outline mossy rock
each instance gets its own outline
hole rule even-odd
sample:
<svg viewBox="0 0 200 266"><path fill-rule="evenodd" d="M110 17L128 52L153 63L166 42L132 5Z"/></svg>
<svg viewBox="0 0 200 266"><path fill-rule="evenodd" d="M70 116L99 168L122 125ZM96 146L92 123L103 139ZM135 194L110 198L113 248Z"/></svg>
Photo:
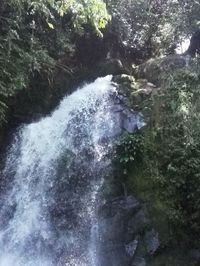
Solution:
<svg viewBox="0 0 200 266"><path fill-rule="evenodd" d="M158 89L153 83L149 83L147 79L140 79L136 80L134 76L123 74L122 75L118 75L113 77L113 82L117 83L118 87L118 94L122 96L124 101L127 106L136 111L141 111L145 108L146 104L146 100L150 99L153 92L158 90Z"/></svg>
<svg viewBox="0 0 200 266"><path fill-rule="evenodd" d="M115 82L119 84L123 84L124 82L129 83L127 84L133 83L135 82L135 78L131 75L123 74L122 75L118 75L113 77L113 82Z"/></svg>
<svg viewBox="0 0 200 266"><path fill-rule="evenodd" d="M159 86L162 82L163 77L167 74L168 75L178 69L186 67L187 63L187 60L185 56L175 55L171 55L166 57L161 58L151 59L144 63L140 65L136 71L136 74L137 78L144 78L153 83Z"/></svg>

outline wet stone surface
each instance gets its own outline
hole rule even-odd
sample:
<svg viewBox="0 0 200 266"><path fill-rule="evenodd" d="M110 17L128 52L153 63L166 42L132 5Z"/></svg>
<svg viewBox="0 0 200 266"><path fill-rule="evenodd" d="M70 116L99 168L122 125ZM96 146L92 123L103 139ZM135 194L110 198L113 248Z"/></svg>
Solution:
<svg viewBox="0 0 200 266"><path fill-rule="evenodd" d="M158 249L159 245L159 237L157 232L153 229L146 229L151 227L150 221L139 203L135 197L131 196L123 197L118 197L105 203L99 210L99 222L98 226L99 240L99 246L100 258L104 258L100 265L103 266L145 266L146 264L145 259L143 255L148 258ZM145 253L140 256L140 252L138 248L141 243L145 248Z"/></svg>

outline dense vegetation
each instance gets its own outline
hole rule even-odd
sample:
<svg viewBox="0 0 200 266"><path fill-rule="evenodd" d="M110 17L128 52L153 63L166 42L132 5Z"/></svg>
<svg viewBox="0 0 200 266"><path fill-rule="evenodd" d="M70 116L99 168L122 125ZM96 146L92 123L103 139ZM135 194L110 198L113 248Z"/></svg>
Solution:
<svg viewBox="0 0 200 266"><path fill-rule="evenodd" d="M137 194L151 210L158 228L162 231L165 226L167 227L167 241L177 238L186 239L189 244L192 239L192 244L198 244L200 239L200 152L200 127L199 123L200 115L200 78L199 59L195 59L190 69L177 70L173 74L169 75L163 74L163 81L160 92L150 100L147 106L151 109L151 123L143 131L133 135L125 134L120 140L117 146L117 154L121 154L118 158L117 165L121 164L121 171L119 175L126 184L129 190ZM191 236L195 234L195 241Z"/></svg>
<svg viewBox="0 0 200 266"><path fill-rule="evenodd" d="M148 58L156 55L160 55L168 51L172 51L182 39L192 34L199 27L199 19L200 5L197 0L171 1L154 0L150 1L143 0L137 1L119 1L107 0L104 4L103 0L63 0L59 1L53 0L1 0L0 20L0 125L5 119L5 113L10 97L15 96L21 89L28 89L32 79L36 79L39 75L51 85L53 74L55 68L62 68L70 75L80 62L74 60L77 49L76 45L78 36L83 36L87 39L87 43L81 43L78 48L79 49L90 42L92 46L82 52L84 53L101 43L102 31L105 35L105 43L106 49L99 48L100 56L105 56L110 49L113 53L112 56L117 57L123 57L130 61L137 62ZM110 20L112 15L112 20L106 30L101 31ZM99 36L96 42L92 43L92 39L94 35ZM95 58L95 51L89 56Z"/></svg>
<svg viewBox="0 0 200 266"><path fill-rule="evenodd" d="M71 60L76 52L76 45L77 36L89 34L95 34L102 37L102 30L110 19L106 7L106 3L109 11L112 16L112 21L107 29L111 36L108 49L119 50L114 55L126 57L131 57L132 62L137 58L144 60L149 57L162 54L168 50L172 49L180 42L181 38L185 38L198 28L199 22L198 14L200 10L200 4L196 1L159 1L155 0L151 1L128 1L130 2L108 0L104 2L100 0L65 0L61 1L47 0L33 1L35 0L11 0L7 1L3 0L1 4L0 15L0 68L1 72L0 83L0 124L5 119L6 105L8 105L8 98L16 94L21 90L29 87L30 80L40 73L51 85L52 79L52 74L55 68L64 68L68 74L73 72L74 65ZM64 63L60 62L61 57L67 57Z"/></svg>
<svg viewBox="0 0 200 266"><path fill-rule="evenodd" d="M163 200L170 205L170 210L169 217L175 224L185 228L186 232L195 233L199 241L200 237L200 211L199 207L200 197L200 171L199 167L200 163L200 150L199 141L200 135L199 118L200 112L199 108L200 98L200 73L198 68L187 71L181 71L168 78L168 82L166 85L166 91L160 97L163 104L160 114L162 118L156 128L154 141L157 147L158 169L159 176L157 176L155 181L159 185Z"/></svg>
<svg viewBox="0 0 200 266"><path fill-rule="evenodd" d="M58 59L65 55L70 59L73 55L75 49L74 44L75 36L83 34L85 26L89 27L91 32L96 32L97 35L101 35L101 29L104 28L110 17L107 12L105 4L101 0L77 1L58 1L46 0L42 1L26 0L6 0L1 2L0 17L0 125L5 118L5 113L7 106L8 99L29 86L30 80L39 74L43 76L51 83L53 70L57 67L61 68L65 68L66 72L72 73L72 69L69 69L69 63L65 65L59 63Z"/></svg>
<svg viewBox="0 0 200 266"><path fill-rule="evenodd" d="M113 16L113 19L111 25L111 31L116 34L119 41L121 43L129 48L129 57L132 53L133 56L142 58L144 57L148 58L174 52L174 49L186 38L190 37L192 33L196 31L199 27L200 20L199 22L200 5L199 1L193 0L149 0L151 1L141 0L137 1L133 0L128 1L124 0L107 0L108 8Z"/></svg>
<svg viewBox="0 0 200 266"><path fill-rule="evenodd" d="M84 67L78 58L79 48L76 41L83 37L93 44L92 38L96 38L95 46L102 45L106 47L103 54L105 59L106 53L111 52L109 56L122 58L130 63L139 63L156 56L162 56L174 52L175 48L186 38L190 37L199 27L200 2L195 0L129 0L62 0L2 0L0 10L0 127L6 119L6 112L12 97L18 95L20 91L29 90L32 82L42 77L48 85L52 86L54 75L59 70L64 70L67 75L71 76L79 66ZM141 197L152 203L152 208L162 210L171 227L175 228L176 232L191 234L195 232L200 237L200 134L199 115L200 107L200 71L198 67L198 63L194 63L193 67L167 76L164 80L161 93L154 99L159 108L159 114L153 113L154 124L149 126L142 134L123 136L117 148L117 153L120 154L119 162L123 171L122 174L130 188L134 191L143 189L144 193ZM92 47L91 55L84 55L93 57L97 47Z"/></svg>

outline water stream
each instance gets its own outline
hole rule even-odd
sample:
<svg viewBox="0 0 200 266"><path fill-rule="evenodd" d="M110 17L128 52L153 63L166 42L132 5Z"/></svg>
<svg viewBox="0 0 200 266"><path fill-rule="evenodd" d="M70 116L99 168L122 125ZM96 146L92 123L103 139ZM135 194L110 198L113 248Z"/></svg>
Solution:
<svg viewBox="0 0 200 266"><path fill-rule="evenodd" d="M0 202L0 266L96 266L101 265L98 255L98 223L96 214L98 206L98 194L105 177L109 175L110 165L108 154L112 146L112 138L119 130L119 126L112 111L113 101L116 91L111 81L111 76L98 79L94 82L79 89L71 95L63 99L57 109L50 115L37 122L22 126L15 135L7 153L6 165L2 173L2 178L9 181L9 185L1 191Z"/></svg>

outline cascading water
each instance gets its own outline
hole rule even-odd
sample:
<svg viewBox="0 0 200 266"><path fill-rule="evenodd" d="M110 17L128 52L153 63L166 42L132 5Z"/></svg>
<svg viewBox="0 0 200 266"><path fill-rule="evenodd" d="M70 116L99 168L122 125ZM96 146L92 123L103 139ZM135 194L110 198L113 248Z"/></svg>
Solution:
<svg viewBox="0 0 200 266"><path fill-rule="evenodd" d="M98 254L97 240L96 236L98 229L96 212L98 204L98 192L105 176L109 174L109 161L108 154L111 148L112 137L119 131L119 125L112 110L113 106L113 99L116 93L115 87L111 81L111 76L97 79L94 83L85 86L64 99L56 110L50 115L37 122L21 127L15 136L12 144L8 151L6 164L2 174L4 180L9 179L10 184L0 199L0 266L55 266L59 265L76 266L96 266L100 265Z"/></svg>

